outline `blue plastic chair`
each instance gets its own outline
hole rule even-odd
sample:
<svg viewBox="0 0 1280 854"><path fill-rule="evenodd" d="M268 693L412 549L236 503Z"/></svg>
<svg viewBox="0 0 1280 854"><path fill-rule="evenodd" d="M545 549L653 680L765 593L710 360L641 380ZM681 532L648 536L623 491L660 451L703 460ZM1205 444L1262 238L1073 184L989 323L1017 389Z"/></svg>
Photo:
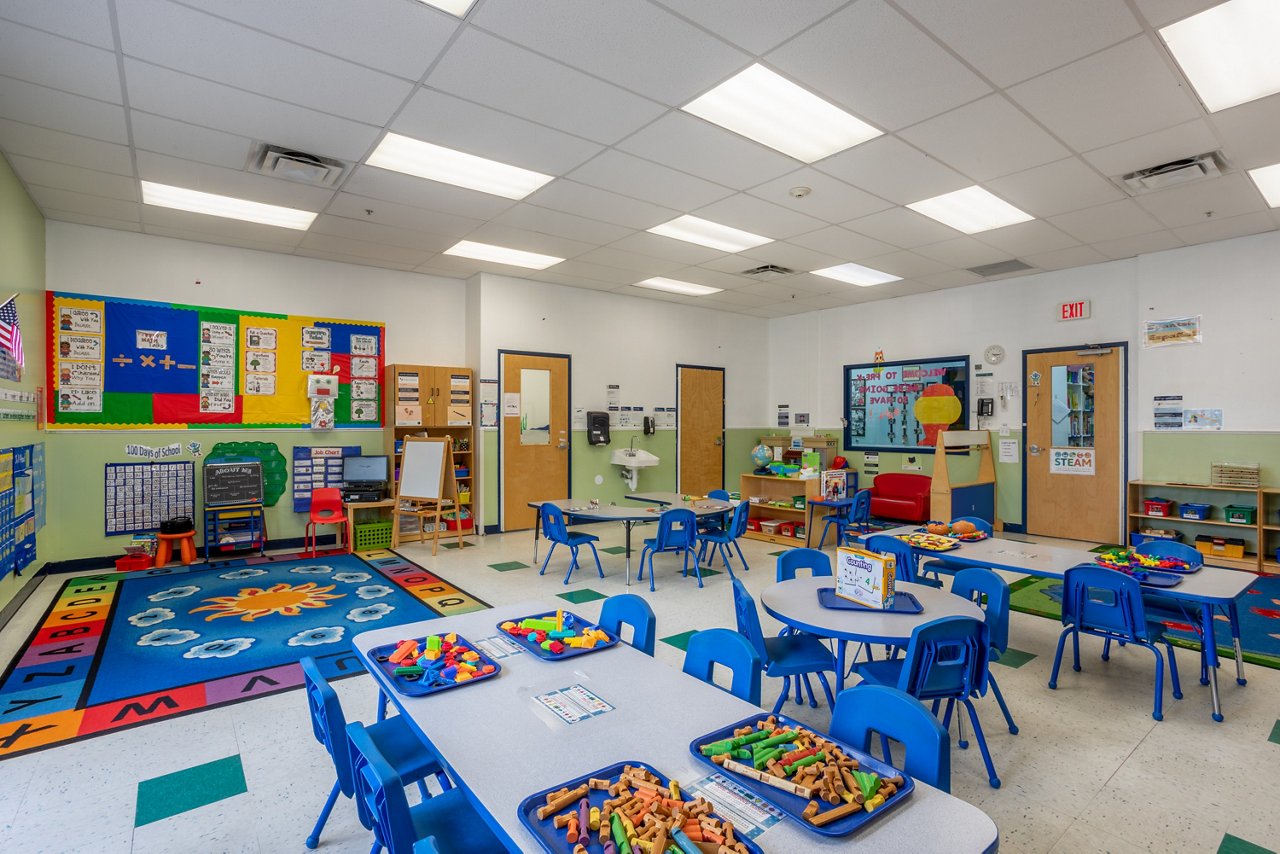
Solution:
<svg viewBox="0 0 1280 854"><path fill-rule="evenodd" d="M714 530L722 530L725 526L725 517L732 511L726 510L726 512L698 517L698 531L703 532ZM708 499L731 501L729 491L722 489L715 489L708 492Z"/></svg>
<svg viewBox="0 0 1280 854"><path fill-rule="evenodd" d="M1201 623L1199 609L1192 605L1189 610L1187 602L1144 590L1142 597L1148 620L1154 622L1182 622L1196 627L1199 635ZM1186 562L1190 568L1204 565L1204 555L1190 545L1167 539L1153 539L1138 546L1133 550L1139 554L1161 558L1177 558ZM1201 670L1201 684L1208 685L1207 658L1203 642L1200 649ZM1244 680L1238 679L1239 684L1244 684Z"/></svg>
<svg viewBox="0 0 1280 854"><path fill-rule="evenodd" d="M306 842L307 848L316 849L323 829L340 793L350 799L355 793L350 753L345 732L346 720L337 694L324 678L313 658L305 657L300 660L314 735L330 755L336 771L336 781L316 823ZM432 797L422 782L426 777L435 775L442 788L447 791L452 785L436 756L401 717L397 716L379 722L368 727L369 737L403 779L417 782L424 800Z"/></svg>
<svg viewBox="0 0 1280 854"><path fill-rule="evenodd" d="M965 567L963 565L950 562L945 557L931 558L919 566L918 573L923 577L926 572L932 577L927 580L922 580L922 583L929 583L933 586L941 587L940 574L953 575ZM989 536L993 534L993 524L976 516L961 516L952 520L951 524L963 521L972 523L978 531L984 532ZM936 585L932 584L936 580Z"/></svg>
<svg viewBox="0 0 1280 854"><path fill-rule="evenodd" d="M814 548L793 548L779 554L777 558L777 582L781 583L795 578L799 569L810 569L813 577L829 577L833 575L832 565L830 556L826 553Z"/></svg>
<svg viewBox="0 0 1280 854"><path fill-rule="evenodd" d="M816 708L817 703L807 674L816 674L824 690L829 707L834 707L834 698L824 671L835 671L837 665L831 651L815 636L804 634L785 634L765 639L759 619L755 601L740 580L732 579L737 631L748 640L755 651L767 676L783 678L782 690L772 710L777 715L787 698L793 676L808 690L810 706Z"/></svg>
<svg viewBox="0 0 1280 854"><path fill-rule="evenodd" d="M950 769L949 734L930 711L917 699L893 687L883 685L861 684L841 692L837 698L829 731L831 736L864 753L870 753L872 733L896 740L904 746L907 754L900 767L909 776L946 792L950 791Z"/></svg>
<svg viewBox="0 0 1280 854"><path fill-rule="evenodd" d="M415 850L435 851L439 854L482 852L498 852L506 850L469 802L461 789L452 789L411 807L405 796L403 778L366 728L359 723L352 723L345 729L351 756L356 801L361 822L373 831L377 845L384 846L390 854L415 854ZM417 847L421 839L434 837L431 847Z"/></svg>
<svg viewBox="0 0 1280 854"><path fill-rule="evenodd" d="M951 592L976 603L984 611L984 620L989 630L990 644L989 661L999 661L1001 655L1007 651L1010 601L1010 592L1008 584L1000 575L988 568L968 567L955 574L952 584ZM1017 734L1018 730L995 679L989 668L988 673L988 682L1002 712L1011 734Z"/></svg>
<svg viewBox="0 0 1280 854"><path fill-rule="evenodd" d="M699 588L703 586L699 563L694 548L698 534L695 513L691 510L684 508L672 508L661 513L658 520L658 529L655 537L645 539L640 558L637 580L643 581L647 557L651 592L655 591L653 559L654 555L660 553L674 552L683 554L683 575L687 578L689 558L693 556Z"/></svg>
<svg viewBox="0 0 1280 854"><path fill-rule="evenodd" d="M649 603L640 596L633 594L617 594L606 599L602 606L599 621L600 627L621 637L621 628L623 624L632 626L632 638L630 645L651 656L654 656L656 633L656 617Z"/></svg>
<svg viewBox="0 0 1280 854"><path fill-rule="evenodd" d="M1055 690L1066 638L1071 635L1073 643L1073 670L1080 672L1079 637L1081 632L1103 638L1105 642L1102 658L1108 661L1110 640L1139 645L1151 650L1156 660L1153 719L1162 721L1163 683L1163 659L1154 641L1162 640L1167 648L1174 699L1182 698L1173 645L1164 634L1164 625L1149 620L1145 611L1140 584L1136 579L1118 571L1090 564L1083 564L1067 570L1065 574L1062 607L1062 622L1065 627L1060 635L1048 687Z"/></svg>
<svg viewBox="0 0 1280 854"><path fill-rule="evenodd" d="M932 701L935 714L941 701L947 701L941 727L949 730L952 713L957 702L963 705L968 712L992 787L999 788L1000 782L994 767L977 712L970 698L985 693L990 643L989 631L985 623L969 617L953 616L941 618L919 626L913 631L905 656L901 658L861 663L855 669L866 683L893 686L923 702ZM881 741L888 760L888 738ZM963 750L968 744L961 738L957 743Z"/></svg>
<svg viewBox="0 0 1280 854"><path fill-rule="evenodd" d="M735 507L727 529L702 532L696 536L699 544L698 563L702 561L704 552L710 547L721 554L724 564L730 575L734 578L734 572L730 562L730 544L736 549L744 571L749 569L746 559L737 540L746 532L749 510L749 501L743 500Z"/></svg>
<svg viewBox="0 0 1280 854"><path fill-rule="evenodd" d="M817 548L822 548L829 530L835 526L835 543L839 546L845 530L849 526L851 519L851 513L853 504L832 508L832 512L827 514L822 518L824 523L822 533Z"/></svg>
<svg viewBox="0 0 1280 854"><path fill-rule="evenodd" d="M599 538L594 535L581 532L568 532L564 512L550 502L540 505L541 525L544 534L552 544L548 550L539 574L545 574L551 556L556 546L562 544L569 547L572 559L563 583L567 586L572 572L579 566L578 549L585 544L590 547L596 562L599 576L603 578L604 574L595 545Z"/></svg>
<svg viewBox="0 0 1280 854"><path fill-rule="evenodd" d="M858 534L865 534L870 532L870 511L871 489L863 489L855 493L855 500L850 509L848 523L841 534L841 542L846 545L852 545Z"/></svg>
<svg viewBox="0 0 1280 854"><path fill-rule="evenodd" d="M874 553L891 555L895 561L895 578L900 581L926 583L930 586L941 587L941 581L934 584L921 580L917 573L917 558L914 551L908 544L894 536L883 534L877 534L866 538L865 549Z"/></svg>
<svg viewBox="0 0 1280 854"><path fill-rule="evenodd" d="M1177 558L1183 560L1191 567L1198 567L1204 565L1204 555L1194 547L1169 539L1152 539L1138 546L1133 550L1137 553L1148 556L1163 558Z"/></svg>
<svg viewBox="0 0 1280 854"><path fill-rule="evenodd" d="M697 632L689 638L683 665L683 672L714 686L712 676L714 664L721 664L730 670L732 677L728 692L754 705L759 706L761 697L761 660L752 644L742 635L726 628L714 628Z"/></svg>

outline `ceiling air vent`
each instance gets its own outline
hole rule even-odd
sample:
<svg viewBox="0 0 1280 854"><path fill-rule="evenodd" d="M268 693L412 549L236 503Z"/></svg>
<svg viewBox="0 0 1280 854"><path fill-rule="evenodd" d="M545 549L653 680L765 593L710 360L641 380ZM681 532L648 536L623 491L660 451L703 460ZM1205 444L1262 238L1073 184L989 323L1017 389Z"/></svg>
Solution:
<svg viewBox="0 0 1280 854"><path fill-rule="evenodd" d="M1032 266L1015 259L983 265L965 269L979 276L988 277L1034 269Z"/></svg>
<svg viewBox="0 0 1280 854"><path fill-rule="evenodd" d="M772 264L767 264L757 267L742 271L742 275L754 277L758 279L768 280L784 276L794 275L796 271L792 269Z"/></svg>
<svg viewBox="0 0 1280 854"><path fill-rule="evenodd" d="M341 161L322 157L269 144L258 144L251 153L247 170L273 177L321 187L335 187L349 167Z"/></svg>
<svg viewBox="0 0 1280 854"><path fill-rule="evenodd" d="M1228 163L1220 150L1165 163L1133 172L1111 179L1132 196L1140 195L1192 182L1217 177L1231 170Z"/></svg>

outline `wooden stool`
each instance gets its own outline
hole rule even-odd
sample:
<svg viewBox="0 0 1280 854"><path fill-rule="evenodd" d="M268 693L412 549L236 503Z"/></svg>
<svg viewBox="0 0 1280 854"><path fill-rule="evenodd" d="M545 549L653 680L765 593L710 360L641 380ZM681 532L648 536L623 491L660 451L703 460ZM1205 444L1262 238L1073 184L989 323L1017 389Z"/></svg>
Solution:
<svg viewBox="0 0 1280 854"><path fill-rule="evenodd" d="M179 542L182 565L190 565L196 558L196 551L194 543L194 530L175 534L157 533L158 542L155 560L155 567L162 567L168 564L172 558L173 544L175 540Z"/></svg>

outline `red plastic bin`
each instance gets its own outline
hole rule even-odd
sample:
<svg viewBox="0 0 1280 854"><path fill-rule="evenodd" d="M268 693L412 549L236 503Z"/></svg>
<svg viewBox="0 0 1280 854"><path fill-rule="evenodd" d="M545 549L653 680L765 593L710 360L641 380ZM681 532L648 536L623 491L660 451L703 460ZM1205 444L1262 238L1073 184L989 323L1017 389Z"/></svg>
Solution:
<svg viewBox="0 0 1280 854"><path fill-rule="evenodd" d="M1143 500L1145 515L1152 516L1171 517L1173 514L1174 502L1170 500L1154 497Z"/></svg>
<svg viewBox="0 0 1280 854"><path fill-rule="evenodd" d="M116 571L124 572L137 571L151 568L154 564L154 560L151 555L143 554L128 554L115 560Z"/></svg>
<svg viewBox="0 0 1280 854"><path fill-rule="evenodd" d="M459 521L452 519L445 519L443 520L446 530L454 531L458 529ZM461 523L462 530L467 531L472 530L474 522L472 518L462 519Z"/></svg>

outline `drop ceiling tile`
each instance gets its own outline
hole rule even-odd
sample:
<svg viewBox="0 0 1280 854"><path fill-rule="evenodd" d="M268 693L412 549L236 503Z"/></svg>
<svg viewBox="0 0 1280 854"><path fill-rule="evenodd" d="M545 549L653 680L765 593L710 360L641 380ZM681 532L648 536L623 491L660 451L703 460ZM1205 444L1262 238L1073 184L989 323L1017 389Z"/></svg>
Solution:
<svg viewBox="0 0 1280 854"><path fill-rule="evenodd" d="M1157 218L1167 229L1200 224L1209 219L1225 219L1249 213L1266 211L1267 206L1253 183L1243 172L1236 173L1143 195L1136 198L1137 203Z"/></svg>
<svg viewBox="0 0 1280 854"><path fill-rule="evenodd" d="M425 263L414 268L415 272L465 279L477 273L486 271L521 276L529 272L527 269L479 261L478 260L446 255L436 255Z"/></svg>
<svg viewBox="0 0 1280 854"><path fill-rule="evenodd" d="M1212 7L1219 5L1224 0L1135 0L1138 9L1153 27L1162 27Z"/></svg>
<svg viewBox="0 0 1280 854"><path fill-rule="evenodd" d="M636 133L618 145L620 149L655 162L740 190L791 171L797 166L795 160L691 115L681 112L671 112Z"/></svg>
<svg viewBox="0 0 1280 854"><path fill-rule="evenodd" d="M610 289L622 285L629 285L647 276L643 275L632 270L625 270L617 267L588 262L577 259L570 259L549 269L554 270L561 274L599 283L603 289Z"/></svg>
<svg viewBox="0 0 1280 854"><path fill-rule="evenodd" d="M904 205L970 186L972 181L899 139L885 136L820 161L815 165L817 169L882 198Z"/></svg>
<svg viewBox="0 0 1280 854"><path fill-rule="evenodd" d="M10 155L8 159L14 170L25 183L133 202L139 201L139 189L137 181L131 177L96 171L65 164L19 156Z"/></svg>
<svg viewBox="0 0 1280 854"><path fill-rule="evenodd" d="M445 235L433 234L421 231L402 229L366 220L321 213L307 231L311 234L331 235L365 242L420 250L433 254L443 251L456 243L458 239Z"/></svg>
<svg viewBox="0 0 1280 854"><path fill-rule="evenodd" d="M766 56L770 63L865 119L891 131L910 125L987 94L991 88L923 32L881 0L865 0L848 6Z"/></svg>
<svg viewBox="0 0 1280 854"><path fill-rule="evenodd" d="M134 142L137 149L232 169L244 169L255 142L248 138L131 109L130 118ZM310 152L323 156L326 152Z"/></svg>
<svg viewBox="0 0 1280 854"><path fill-rule="evenodd" d="M47 220L66 222L120 230L139 232L143 229L140 222L121 220L53 209L42 209L41 212Z"/></svg>
<svg viewBox="0 0 1280 854"><path fill-rule="evenodd" d="M389 262L414 267L424 263L437 252L431 250L407 248L378 243L374 243L326 234L308 232L299 244L297 248L328 253L332 253Z"/></svg>
<svg viewBox="0 0 1280 854"><path fill-rule="evenodd" d="M672 271L668 277L683 281L706 285L723 289L727 291L734 290L756 282L751 278L701 266L691 266Z"/></svg>
<svg viewBox="0 0 1280 854"><path fill-rule="evenodd" d="M789 242L849 261L885 254L894 251L895 246L849 230L839 226L830 226L807 234L790 238Z"/></svg>
<svg viewBox="0 0 1280 854"><path fill-rule="evenodd" d="M764 306L772 302L770 297L762 297L744 293L740 290L726 290L719 293L707 295L705 299L708 305L714 306L730 310L736 310L740 308L752 308Z"/></svg>
<svg viewBox="0 0 1280 854"><path fill-rule="evenodd" d="M679 262L686 265L695 265L727 256L724 252L684 241L642 231L634 233L611 244L613 248L648 256Z"/></svg>
<svg viewBox="0 0 1280 854"><path fill-rule="evenodd" d="M467 28L454 43L426 80L429 86L541 124L603 144L613 144L661 115L667 107L474 28Z"/></svg>
<svg viewBox="0 0 1280 854"><path fill-rule="evenodd" d="M352 219L363 219L376 223L401 229L426 232L460 238L472 232L482 224L483 220L398 204L342 191L330 203L326 209L327 213Z"/></svg>
<svg viewBox="0 0 1280 854"><path fill-rule="evenodd" d="M139 150L137 154L138 177L144 180L242 199L318 212L324 209L333 194L333 190L315 187L237 170L223 168Z"/></svg>
<svg viewBox="0 0 1280 854"><path fill-rule="evenodd" d="M347 62L164 0L115 0L122 44L125 55L247 91L350 119L382 126L393 115L413 89L410 82Z"/></svg>
<svg viewBox="0 0 1280 854"><path fill-rule="evenodd" d="M1277 230L1277 225L1266 211L1221 219L1216 218L1194 225L1173 229L1174 233L1187 244L1205 243Z"/></svg>
<svg viewBox="0 0 1280 854"><path fill-rule="evenodd" d="M837 283L829 281L821 290L815 290L812 285L802 286L799 275L776 280L754 284L735 289L734 293L763 298L775 303L805 298L827 292L834 289Z"/></svg>
<svg viewBox="0 0 1280 854"><path fill-rule="evenodd" d="M1211 119L1223 141L1223 151L1236 168L1249 169L1280 162L1280 95L1274 95L1215 113ZM1202 149L1196 153L1212 150L1212 147Z"/></svg>
<svg viewBox="0 0 1280 854"><path fill-rule="evenodd" d="M1149 38L1141 36L1006 90L1008 95L1075 150L1089 150L1179 124L1198 117L1202 112L1188 91L1183 88Z"/></svg>
<svg viewBox="0 0 1280 854"><path fill-rule="evenodd" d="M983 278L967 270L948 270L943 272L917 276L917 281L931 288L938 289L967 286L981 282Z"/></svg>
<svg viewBox="0 0 1280 854"><path fill-rule="evenodd" d="M753 55L760 55L810 26L846 2L846 0L806 0L802 3L779 3L774 0L656 0L659 4L734 43Z"/></svg>
<svg viewBox="0 0 1280 854"><path fill-rule="evenodd" d="M677 303L685 303L692 302L691 298L683 295L630 286L626 286L614 289L613 293L629 297Z"/></svg>
<svg viewBox="0 0 1280 854"><path fill-rule="evenodd" d="M747 282L757 283L765 280L757 277L743 277L742 274L747 270L761 266L761 262L755 258L750 258L740 254L728 254L698 265L707 269L745 278Z"/></svg>
<svg viewBox="0 0 1280 854"><path fill-rule="evenodd" d="M494 222L531 231L558 236L600 245L608 244L634 233L633 229L581 217L555 210L520 202L496 218Z"/></svg>
<svg viewBox="0 0 1280 854"><path fill-rule="evenodd" d="M572 179L621 194L684 211L689 211L730 195L732 191L724 187L615 150L608 150L568 175Z"/></svg>
<svg viewBox="0 0 1280 854"><path fill-rule="evenodd" d="M949 267L968 268L1008 260L1012 256L1003 250L987 245L972 237L965 236L930 245L919 247L916 252L927 257L940 261Z"/></svg>
<svg viewBox="0 0 1280 854"><path fill-rule="evenodd" d="M602 247L583 254L573 260L625 270L632 273L639 274L636 280L656 276L663 276L686 265L681 262L640 255L609 247Z"/></svg>
<svg viewBox="0 0 1280 854"><path fill-rule="evenodd" d="M570 213L575 215L637 229L646 229L676 217L680 212L671 208L662 207L573 181L562 179L551 182L527 198L525 202Z"/></svg>
<svg viewBox="0 0 1280 854"><path fill-rule="evenodd" d="M605 282L552 272L561 266L557 265L549 270L537 271L526 271L524 277L532 280L571 287L606 292L614 290L618 287L615 283Z"/></svg>
<svg viewBox="0 0 1280 854"><path fill-rule="evenodd" d="M1049 222L1084 243L1092 244L1154 232L1161 229L1161 223L1131 200L1123 200L1048 218Z"/></svg>
<svg viewBox="0 0 1280 854"><path fill-rule="evenodd" d="M901 7L998 86L1004 87L1080 58L1141 32L1140 24L1124 4L1108 0L987 0L981 3L939 3L934 0L898 0Z"/></svg>
<svg viewBox="0 0 1280 854"><path fill-rule="evenodd" d="M515 204L511 200L489 194L367 166L358 166L343 186L344 191L358 195L383 200L401 205L445 212L458 216L486 220L498 215Z"/></svg>
<svg viewBox="0 0 1280 854"><path fill-rule="evenodd" d="M798 295L813 295L826 294L834 292L847 292L856 287L851 285L824 277L816 276L806 272L779 278L765 283L774 285L790 293L794 293Z"/></svg>
<svg viewBox="0 0 1280 854"><path fill-rule="evenodd" d="M752 188L748 192L754 196L830 223L837 223L891 207L891 203L863 191L810 167L803 168ZM795 187L807 187L812 192L800 198L793 197L789 191Z"/></svg>
<svg viewBox="0 0 1280 854"><path fill-rule="evenodd" d="M1195 120L1084 153L1082 157L1106 176L1120 176L1131 172L1215 150L1221 146L1208 122L1202 118Z"/></svg>
<svg viewBox="0 0 1280 854"><path fill-rule="evenodd" d="M21 26L0 26L0 75L6 75L33 83L115 104L123 103L115 53Z"/></svg>
<svg viewBox="0 0 1280 854"><path fill-rule="evenodd" d="M854 304L861 301L852 294L825 294L827 295L813 296L802 300L803 304L810 310L824 310Z"/></svg>
<svg viewBox="0 0 1280 854"><path fill-rule="evenodd" d="M297 256L366 267L375 267L410 272L416 271L419 265L397 262L389 259L350 255L318 249L302 247L291 253Z"/></svg>
<svg viewBox="0 0 1280 854"><path fill-rule="evenodd" d="M378 128L268 98L133 60L125 57L125 76L131 108L254 139L266 141L296 150L321 153L348 161L362 160L380 134Z"/></svg>
<svg viewBox="0 0 1280 854"><path fill-rule="evenodd" d="M3 106L4 118L44 128L113 143L128 144L124 107L58 91L0 75L0 102Z"/></svg>
<svg viewBox="0 0 1280 854"><path fill-rule="evenodd" d="M538 232L526 230L498 223L488 222L469 235L468 239L490 244L562 258L573 258L598 247L593 244Z"/></svg>
<svg viewBox="0 0 1280 854"><path fill-rule="evenodd" d="M106 218L134 222L139 221L140 204L121 200L29 184L27 188L33 200L43 210L45 208Z"/></svg>
<svg viewBox="0 0 1280 854"><path fill-rule="evenodd" d="M205 229L194 230L171 228L158 225L148 225L143 227L144 233L155 236L188 241L205 245L209 244L280 253L292 253L295 244L275 243L252 238L212 232ZM363 259L361 262L368 267L369 261Z"/></svg>
<svg viewBox="0 0 1280 854"><path fill-rule="evenodd" d="M997 248L1016 257L1023 258L1028 255L1078 246L1079 242L1050 224L1041 220L1034 220L980 233L974 236L978 241Z"/></svg>
<svg viewBox="0 0 1280 854"><path fill-rule="evenodd" d="M217 3L195 4L220 17L229 19L289 41L363 65L415 81L421 78L461 23L458 18L420 3L406 3L399 0L364 0L360 3L358 25L353 25L353 7L343 3L318 3L313 0L222 0Z"/></svg>
<svg viewBox="0 0 1280 854"><path fill-rule="evenodd" d="M865 259L859 263L871 268L903 278L916 278L921 276L943 272L955 264L946 264L914 252L898 251Z"/></svg>
<svg viewBox="0 0 1280 854"><path fill-rule="evenodd" d="M957 237L960 232L906 208L894 208L847 222L844 227L900 248L908 249Z"/></svg>
<svg viewBox="0 0 1280 854"><path fill-rule="evenodd" d="M699 217L773 239L781 239L818 230L825 225L823 221L744 193L740 193L696 210L693 214Z"/></svg>
<svg viewBox="0 0 1280 854"><path fill-rule="evenodd" d="M1030 214L1040 217L1050 216L1125 198L1125 194L1109 181L1099 175L1082 161L1076 158L1068 158L1057 162L989 181L986 186L992 193Z"/></svg>
<svg viewBox="0 0 1280 854"><path fill-rule="evenodd" d="M550 57L672 106L684 103L747 65L748 56L683 20L649 3L590 3L572 2L530 3L525 0L486 0L471 15L472 23Z"/></svg>
<svg viewBox="0 0 1280 854"><path fill-rule="evenodd" d="M0 12L0 17L52 33L96 46L114 50L114 45L109 6L100 0L60 0L53 2L46 0L8 0Z"/></svg>
<svg viewBox="0 0 1280 854"><path fill-rule="evenodd" d="M739 253L736 257L760 262L762 264L772 264L806 272L838 265L848 262L845 258L833 256L804 247L781 241L777 241Z"/></svg>
<svg viewBox="0 0 1280 854"><path fill-rule="evenodd" d="M991 95L901 131L901 136L936 159L949 165L978 183L1066 157L1071 152L1001 95Z"/></svg>
<svg viewBox="0 0 1280 854"><path fill-rule="evenodd" d="M90 169L121 175L133 175L132 160L127 146L114 144L0 118L0 149L10 155L23 155L61 163L74 164Z"/></svg>
<svg viewBox="0 0 1280 854"><path fill-rule="evenodd" d="M1108 257L1114 260L1176 248L1185 244L1176 235L1168 231L1160 231L1153 233L1094 243L1094 248Z"/></svg>
<svg viewBox="0 0 1280 854"><path fill-rule="evenodd" d="M600 145L433 90L420 87L390 127L392 131L431 143L516 166L558 176L583 163L603 149Z"/></svg>
<svg viewBox="0 0 1280 854"><path fill-rule="evenodd" d="M207 239L200 235L208 235L208 242L221 242L214 238L221 237L254 242L262 247L290 250L298 245L305 235L303 231L148 205L141 205L140 209L144 230L148 233L160 233L157 229L164 229L169 232L168 236L176 236L197 241Z"/></svg>
<svg viewBox="0 0 1280 854"><path fill-rule="evenodd" d="M1089 246L1074 246L1074 247L1026 255L1020 259L1041 270L1058 270L1098 263L1108 260L1106 256Z"/></svg>

